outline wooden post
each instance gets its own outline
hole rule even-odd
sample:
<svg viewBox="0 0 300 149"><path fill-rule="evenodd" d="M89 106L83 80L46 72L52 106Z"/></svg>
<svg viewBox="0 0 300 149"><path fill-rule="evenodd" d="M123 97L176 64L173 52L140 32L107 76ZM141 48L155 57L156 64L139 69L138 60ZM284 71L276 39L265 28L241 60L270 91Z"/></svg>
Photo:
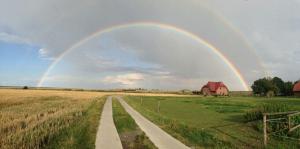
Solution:
<svg viewBox="0 0 300 149"><path fill-rule="evenodd" d="M160 111L160 101L158 101L157 110L159 114Z"/></svg>
<svg viewBox="0 0 300 149"><path fill-rule="evenodd" d="M263 122L264 136L264 145L267 146L267 138L268 140L267 135L267 117L265 113L263 116Z"/></svg>
<svg viewBox="0 0 300 149"><path fill-rule="evenodd" d="M288 128L290 132L291 129L291 116L288 116Z"/></svg>

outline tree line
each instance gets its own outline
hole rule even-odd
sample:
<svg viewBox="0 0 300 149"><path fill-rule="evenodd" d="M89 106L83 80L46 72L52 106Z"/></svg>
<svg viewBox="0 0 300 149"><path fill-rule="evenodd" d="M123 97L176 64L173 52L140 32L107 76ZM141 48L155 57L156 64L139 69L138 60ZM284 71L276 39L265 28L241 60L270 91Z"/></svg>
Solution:
<svg viewBox="0 0 300 149"><path fill-rule="evenodd" d="M293 86L298 82L294 82L288 81L286 82L281 79L282 78L276 77L264 77L266 78L262 78L255 81L251 87L253 91L253 94L263 96L292 96L293 94Z"/></svg>

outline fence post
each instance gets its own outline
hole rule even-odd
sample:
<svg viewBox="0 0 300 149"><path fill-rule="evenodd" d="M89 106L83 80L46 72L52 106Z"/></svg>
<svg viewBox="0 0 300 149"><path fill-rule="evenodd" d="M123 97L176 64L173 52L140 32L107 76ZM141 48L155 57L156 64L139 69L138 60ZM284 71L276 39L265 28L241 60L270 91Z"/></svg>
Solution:
<svg viewBox="0 0 300 149"><path fill-rule="evenodd" d="M265 114L263 114L263 122L264 136L264 145L267 146L267 138L268 140L267 135L267 115Z"/></svg>
<svg viewBox="0 0 300 149"><path fill-rule="evenodd" d="M288 115L288 128L290 132L291 129L291 116Z"/></svg>
<svg viewBox="0 0 300 149"><path fill-rule="evenodd" d="M158 101L157 110L159 114L160 111L160 101Z"/></svg>

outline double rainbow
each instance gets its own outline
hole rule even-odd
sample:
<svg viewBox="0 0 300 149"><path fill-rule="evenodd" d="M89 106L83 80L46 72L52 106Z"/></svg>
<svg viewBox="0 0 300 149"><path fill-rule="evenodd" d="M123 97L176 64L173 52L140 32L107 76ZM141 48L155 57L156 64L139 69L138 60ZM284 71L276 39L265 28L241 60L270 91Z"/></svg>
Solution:
<svg viewBox="0 0 300 149"><path fill-rule="evenodd" d="M40 87L43 85L47 77L51 71L67 54L71 52L75 49L81 46L92 39L96 37L100 36L105 33L107 33L118 30L137 27L149 27L162 29L176 32L181 34L192 39L200 44L205 46L211 50L217 56L222 60L235 75L239 80L244 89L248 91L250 89L249 88L244 78L240 72L234 64L218 49L207 41L194 34L190 32L172 25L154 22L136 22L132 23L128 23L119 25L110 26L106 28L102 29L99 30L82 39L76 43L72 45L58 56L50 65L40 80L37 86Z"/></svg>

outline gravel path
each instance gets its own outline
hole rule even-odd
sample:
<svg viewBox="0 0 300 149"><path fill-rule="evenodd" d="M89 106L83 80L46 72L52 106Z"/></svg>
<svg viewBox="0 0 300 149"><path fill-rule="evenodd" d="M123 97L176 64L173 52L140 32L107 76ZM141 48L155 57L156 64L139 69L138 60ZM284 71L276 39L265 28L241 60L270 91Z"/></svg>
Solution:
<svg viewBox="0 0 300 149"><path fill-rule="evenodd" d="M161 129L153 123L152 122L148 120L126 103L121 97L117 97L118 100L125 109L131 116L135 121L137 124L145 133L154 144L160 149L187 149L190 147L188 147Z"/></svg>
<svg viewBox="0 0 300 149"><path fill-rule="evenodd" d="M96 141L95 146L96 144L96 149L122 149L122 145L117 131L113 120L112 105L112 98L111 96L107 98L107 99L102 112L100 123L97 134Z"/></svg>

